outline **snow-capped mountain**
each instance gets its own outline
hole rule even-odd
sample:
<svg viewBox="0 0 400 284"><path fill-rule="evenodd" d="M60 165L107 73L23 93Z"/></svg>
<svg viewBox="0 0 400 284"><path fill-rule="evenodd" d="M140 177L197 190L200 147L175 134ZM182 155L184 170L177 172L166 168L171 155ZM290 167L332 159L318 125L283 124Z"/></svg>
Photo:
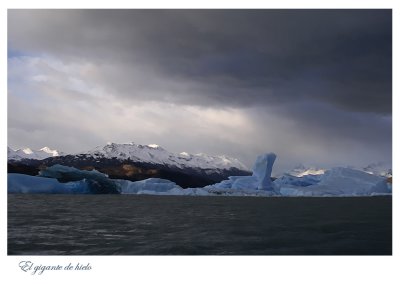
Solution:
<svg viewBox="0 0 400 284"><path fill-rule="evenodd" d="M104 146L99 146L87 152L79 153L82 155L90 156L94 158L106 158L110 159L115 158L119 160L126 160L128 159L134 162L140 162L154 164L158 164L180 168L220 169L228 169L235 168L241 170L248 171L249 169L242 163L238 159L225 156L214 156L203 154L191 154L184 152L177 154L168 151L156 144L140 145L133 143L122 144L112 143L108 143Z"/></svg>
<svg viewBox="0 0 400 284"><path fill-rule="evenodd" d="M293 169L287 172L286 174L297 177L300 177L308 175L321 175L325 173L326 169L319 168L313 167L307 167L302 164L299 165Z"/></svg>
<svg viewBox="0 0 400 284"><path fill-rule="evenodd" d="M77 153L77 155L89 156L95 158L102 158L111 159L116 158L121 161L129 159L134 162L139 162L164 165L169 166L174 166L180 168L191 167L203 169L226 169L235 168L241 170L248 171L249 169L242 163L238 159L222 155L220 156L213 156L201 153L197 154L190 154L186 152L182 152L178 154L170 152L156 144L143 145L132 143L119 144L111 142L104 146L99 146L89 151ZM29 148L14 150L8 147L8 160L17 160L27 159L42 160L51 157L56 157L64 155L64 153L46 147L36 150Z"/></svg>
<svg viewBox="0 0 400 284"><path fill-rule="evenodd" d="M388 177L392 177L392 172L391 165L387 163L382 162L378 162L376 163L372 163L368 165L362 169L361 170L367 173L375 175L390 178Z"/></svg>
<svg viewBox="0 0 400 284"><path fill-rule="evenodd" d="M170 152L155 144L145 145L140 145L133 143L121 144L109 143L101 148L100 146L88 151L75 154L61 154L52 150L43 148L41 150L35 151L28 149L14 151L8 148L8 172L36 175L43 169L55 165L60 165L72 167L83 170L96 170L107 175L113 179L124 179L134 181L143 180L149 178L161 178L170 180L183 187L195 187L209 185L227 178L229 176L239 176L251 174L246 166L236 159L225 156L214 156L203 154L189 154L185 152L178 154Z"/></svg>
<svg viewBox="0 0 400 284"><path fill-rule="evenodd" d="M392 172L391 167L388 163L378 162L376 163L372 163L364 167L343 166L343 167L358 170L376 176L388 177L386 178L392 177ZM319 168L313 167L307 167L301 164L293 169L285 173L285 174L297 177L301 177L309 175L321 175L325 173L328 169Z"/></svg>
<svg viewBox="0 0 400 284"><path fill-rule="evenodd" d="M8 160L16 160L29 159L42 160L50 157L54 157L62 155L62 153L56 150L53 150L48 147L44 147L38 150L33 150L29 148L20 149L14 150L8 146L7 150L8 156Z"/></svg>

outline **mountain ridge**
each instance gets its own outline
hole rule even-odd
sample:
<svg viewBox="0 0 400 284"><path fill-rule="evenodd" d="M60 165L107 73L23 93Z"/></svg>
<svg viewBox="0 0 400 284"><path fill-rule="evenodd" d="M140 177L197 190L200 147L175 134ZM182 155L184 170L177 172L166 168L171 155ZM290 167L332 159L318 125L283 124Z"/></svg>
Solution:
<svg viewBox="0 0 400 284"><path fill-rule="evenodd" d="M41 160L51 157L71 155L77 156L81 155L90 156L94 158L116 158L121 161L130 159L135 162L162 164L168 166L175 166L179 168L190 167L197 167L203 169L227 169L234 168L245 171L250 169L237 159L225 155L215 156L204 154L190 154L186 152L182 152L178 154L170 152L156 144L142 145L133 143L115 143L109 142L104 146L98 146L89 151L79 152L75 154L66 154L56 150L52 150L48 147L44 147L39 150L32 150L29 148L14 150L8 147L8 160L36 159Z"/></svg>
<svg viewBox="0 0 400 284"><path fill-rule="evenodd" d="M23 158L17 159L13 159L13 152L9 150L8 169L8 173L19 173L33 175L38 175L40 171L56 164L72 167L83 170L97 170L107 175L113 179L122 179L134 181L143 180L149 178L161 178L170 180L183 187L200 187L219 182L231 176L240 176L252 174L239 160L225 156L212 156L204 154L190 154L183 152L179 154L174 154L155 144L145 145L139 145L132 143L121 144L113 143L108 143L104 146L99 146L91 150L74 154L65 154L56 156L52 156L42 159L34 159L38 155L26 154Z"/></svg>
<svg viewBox="0 0 400 284"><path fill-rule="evenodd" d="M28 147L27 148L19 149L15 150L7 146L7 150L8 160L12 160L33 159L42 160L49 157L53 157L63 155L64 153L57 150L53 150L46 146L38 150L35 150Z"/></svg>

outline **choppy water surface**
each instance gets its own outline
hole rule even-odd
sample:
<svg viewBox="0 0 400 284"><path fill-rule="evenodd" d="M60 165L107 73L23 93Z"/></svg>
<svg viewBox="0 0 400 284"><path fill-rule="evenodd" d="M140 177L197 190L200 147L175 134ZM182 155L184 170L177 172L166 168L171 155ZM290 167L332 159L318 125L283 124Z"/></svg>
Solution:
<svg viewBox="0 0 400 284"><path fill-rule="evenodd" d="M241 255L298 255L375 254L386 255L392 253L392 197L322 198L265 198L243 197L198 197L176 196L112 195L16 195L8 195L8 254L13 255L147 255L214 255L218 254Z"/></svg>

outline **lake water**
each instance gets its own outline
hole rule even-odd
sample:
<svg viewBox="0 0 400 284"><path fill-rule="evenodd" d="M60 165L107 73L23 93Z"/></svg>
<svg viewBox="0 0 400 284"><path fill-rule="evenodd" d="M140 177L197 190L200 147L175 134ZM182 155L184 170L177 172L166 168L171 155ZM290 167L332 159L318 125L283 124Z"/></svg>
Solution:
<svg viewBox="0 0 400 284"><path fill-rule="evenodd" d="M8 255L15 255L221 255L390 255L392 251L392 200L391 196L381 197L327 198L282 198L226 197L154 196L138 195L52 195L8 194Z"/></svg>

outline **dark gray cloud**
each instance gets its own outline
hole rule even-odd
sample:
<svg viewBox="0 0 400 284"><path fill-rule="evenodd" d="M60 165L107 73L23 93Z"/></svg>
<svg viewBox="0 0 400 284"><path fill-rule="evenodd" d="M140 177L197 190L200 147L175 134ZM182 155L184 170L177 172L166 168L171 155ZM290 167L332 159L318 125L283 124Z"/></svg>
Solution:
<svg viewBox="0 0 400 284"><path fill-rule="evenodd" d="M281 129L278 121L264 133L261 129L261 139L269 139L273 133L285 136L285 131L305 130L307 136L324 149L336 141L341 141L335 149L340 150L345 141L352 145L366 144L362 148L373 150L385 157L391 156L392 68L392 10L8 10L8 46L11 59L23 56L52 58L36 66L31 75L45 74L49 79L45 84L60 96L75 98L82 97L81 101L93 104L93 108L98 108L98 96L121 102L126 106L135 106L145 103L159 102L204 108L239 109L260 129L275 117L295 122L298 127ZM9 89L11 93L22 93L20 89L41 92L21 82L21 75L9 76L9 82L15 80ZM60 92L56 91L63 83L64 77L71 79L72 90ZM263 149L254 144L253 149ZM306 138L298 138L305 143Z"/></svg>
<svg viewBox="0 0 400 284"><path fill-rule="evenodd" d="M177 102L203 104L219 103L237 105L265 104L302 98L328 102L351 110L387 113L391 113L391 10L385 10L117 10L59 11L49 10L26 11L10 10L9 15L9 36L10 48L21 49L31 48L38 52L45 52L105 60L122 61L126 66L125 75L115 88L128 97L137 82L129 80L129 64L146 65L172 80L196 82L193 93L189 94L183 90L175 88Z"/></svg>

